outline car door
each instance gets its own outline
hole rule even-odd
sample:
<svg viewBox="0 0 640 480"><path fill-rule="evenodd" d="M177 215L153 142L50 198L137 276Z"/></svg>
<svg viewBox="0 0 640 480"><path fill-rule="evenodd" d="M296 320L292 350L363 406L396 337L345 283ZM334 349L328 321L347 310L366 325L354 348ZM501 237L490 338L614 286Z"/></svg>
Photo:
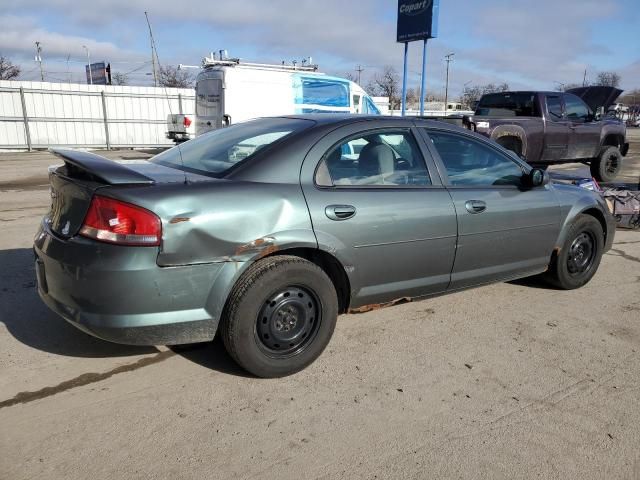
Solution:
<svg viewBox="0 0 640 480"><path fill-rule="evenodd" d="M312 148L305 159L301 173L301 183L319 246L335 255L346 269L351 282L352 308L390 301L403 297L412 297L445 291L448 286L455 252L457 229L455 211L450 197L440 180L432 160L423 156L424 143L417 139L411 122L369 121L341 127L327 135Z"/></svg>
<svg viewBox="0 0 640 480"><path fill-rule="evenodd" d="M450 289L458 289L499 280L519 277L543 271L548 264L560 229L560 209L550 185L534 188L523 188L522 183L523 169L529 169L505 151L485 140L465 133L433 129L423 130L428 137L456 209L458 222L458 242Z"/></svg>
<svg viewBox="0 0 640 480"><path fill-rule="evenodd" d="M580 98L572 94L565 93L564 98L566 117L569 122L569 149L568 158L573 159L590 159L596 157L599 149L600 144L601 122L595 121L593 116L588 107Z"/></svg>
<svg viewBox="0 0 640 480"><path fill-rule="evenodd" d="M569 138L569 123L564 115L564 109L562 99L562 94L558 93L556 94L545 94L545 101L546 110L545 121L544 144L542 156L542 160L549 162L567 159Z"/></svg>

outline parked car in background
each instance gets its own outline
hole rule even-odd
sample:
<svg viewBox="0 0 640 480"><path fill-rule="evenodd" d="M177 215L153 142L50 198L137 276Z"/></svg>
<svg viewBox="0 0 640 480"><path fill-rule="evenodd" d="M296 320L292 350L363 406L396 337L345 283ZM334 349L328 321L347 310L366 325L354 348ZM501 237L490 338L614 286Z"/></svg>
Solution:
<svg viewBox="0 0 640 480"><path fill-rule="evenodd" d="M607 115L609 108L622 91L611 87L584 87L561 92L516 91L487 94L481 98L471 121L477 132L490 138L525 159L529 163L541 169L553 164L580 162L590 165L592 175L599 181L609 182L614 180L621 168L629 147L626 137L626 128L621 120Z"/></svg>
<svg viewBox="0 0 640 480"><path fill-rule="evenodd" d="M408 118L322 114L259 119L213 131L164 152L147 161L119 163L84 151L55 150L65 164L50 171L52 209L44 218L34 242L39 295L51 309L82 330L106 340L131 344L178 344L212 340L218 329L231 356L244 368L259 377L285 376L303 369L319 356L331 338L338 314L363 311L411 299L420 299L486 284L540 274L559 289L575 289L587 283L597 271L602 254L612 246L616 224L600 196L583 188L549 183L548 173L535 169L485 137L447 123Z"/></svg>

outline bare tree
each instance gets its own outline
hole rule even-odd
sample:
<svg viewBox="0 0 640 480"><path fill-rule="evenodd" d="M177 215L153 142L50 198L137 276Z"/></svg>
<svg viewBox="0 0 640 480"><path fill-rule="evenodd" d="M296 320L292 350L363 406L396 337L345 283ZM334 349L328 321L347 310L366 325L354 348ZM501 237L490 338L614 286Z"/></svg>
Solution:
<svg viewBox="0 0 640 480"><path fill-rule="evenodd" d="M476 104L484 94L504 92L509 90L509 86L506 82L498 85L492 83L484 85L474 85L469 87L465 87L460 99L461 103L468 108L474 108Z"/></svg>
<svg viewBox="0 0 640 480"><path fill-rule="evenodd" d="M0 56L0 80L10 80L15 78L19 76L21 71L19 66L15 65L7 58L3 56Z"/></svg>
<svg viewBox="0 0 640 480"><path fill-rule="evenodd" d="M354 82L358 81L357 80L357 76L351 72L347 72L343 74L342 77Z"/></svg>
<svg viewBox="0 0 640 480"><path fill-rule="evenodd" d="M123 73L119 72L115 72L112 76L112 85L118 85L122 86L130 84L129 83L129 79L127 75Z"/></svg>
<svg viewBox="0 0 640 480"><path fill-rule="evenodd" d="M636 88L627 92L622 96L621 96L619 101L627 105L640 105L640 88Z"/></svg>
<svg viewBox="0 0 640 480"><path fill-rule="evenodd" d="M621 77L618 73L610 71L604 71L598 73L596 81L594 84L598 86L603 86L618 87L621 81Z"/></svg>
<svg viewBox="0 0 640 480"><path fill-rule="evenodd" d="M406 98L407 106L411 106L414 107L418 105L420 101L420 94L418 89L410 88L408 88L406 94Z"/></svg>
<svg viewBox="0 0 640 480"><path fill-rule="evenodd" d="M176 68L169 65L163 65L165 66L160 66L158 82L161 86L175 88L188 88L193 86L194 79L192 74L187 71Z"/></svg>
<svg viewBox="0 0 640 480"><path fill-rule="evenodd" d="M389 97L390 109L399 109L401 101L400 96L399 77L393 66L385 66L381 73L376 73L373 79L374 90L378 95Z"/></svg>

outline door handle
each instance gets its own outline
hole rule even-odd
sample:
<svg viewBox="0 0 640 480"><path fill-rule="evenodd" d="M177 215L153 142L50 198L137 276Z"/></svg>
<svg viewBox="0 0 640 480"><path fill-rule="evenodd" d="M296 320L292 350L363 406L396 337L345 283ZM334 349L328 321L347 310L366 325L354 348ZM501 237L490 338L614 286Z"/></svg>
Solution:
<svg viewBox="0 0 640 480"><path fill-rule="evenodd" d="M481 213L485 211L487 207L486 203L484 201L476 200L470 200L465 202L465 207L468 212L474 214Z"/></svg>
<svg viewBox="0 0 640 480"><path fill-rule="evenodd" d="M330 205L325 208L325 213L327 217L333 220L339 221L348 219L353 217L356 213L356 207L349 205Z"/></svg>

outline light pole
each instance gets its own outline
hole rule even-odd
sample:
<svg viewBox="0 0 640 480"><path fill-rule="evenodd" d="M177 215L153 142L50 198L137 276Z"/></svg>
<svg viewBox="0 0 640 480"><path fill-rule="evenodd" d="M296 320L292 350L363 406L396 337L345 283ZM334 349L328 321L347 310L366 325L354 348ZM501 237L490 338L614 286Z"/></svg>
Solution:
<svg viewBox="0 0 640 480"><path fill-rule="evenodd" d="M90 53L89 48L85 45L83 45L83 48L86 50L88 67L89 75L89 80L91 85L93 84L92 79L92 72L90 58Z"/></svg>
<svg viewBox="0 0 640 480"><path fill-rule="evenodd" d="M449 65L452 60L453 62L452 57L456 54L454 53L450 53L444 56L447 63L446 74L445 98L445 103L444 108L445 116L447 115L448 105L448 93L449 71Z"/></svg>

